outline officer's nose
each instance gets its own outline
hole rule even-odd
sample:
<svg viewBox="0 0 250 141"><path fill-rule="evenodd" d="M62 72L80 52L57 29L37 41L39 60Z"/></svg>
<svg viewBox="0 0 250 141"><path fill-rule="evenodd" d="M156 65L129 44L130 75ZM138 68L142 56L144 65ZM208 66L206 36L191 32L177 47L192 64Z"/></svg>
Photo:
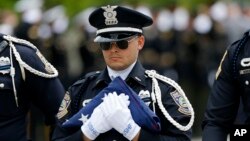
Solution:
<svg viewBox="0 0 250 141"><path fill-rule="evenodd" d="M110 51L117 51L118 47L116 43L117 42L112 42L110 45Z"/></svg>

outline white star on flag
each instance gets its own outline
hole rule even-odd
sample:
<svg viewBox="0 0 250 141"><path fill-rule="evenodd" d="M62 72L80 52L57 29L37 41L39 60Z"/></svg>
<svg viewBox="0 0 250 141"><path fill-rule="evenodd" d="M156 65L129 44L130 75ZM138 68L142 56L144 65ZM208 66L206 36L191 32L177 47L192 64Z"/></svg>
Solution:
<svg viewBox="0 0 250 141"><path fill-rule="evenodd" d="M82 121L83 125L88 119L88 117L87 119L88 115L84 116L86 115L81 114L81 118L78 120Z"/></svg>

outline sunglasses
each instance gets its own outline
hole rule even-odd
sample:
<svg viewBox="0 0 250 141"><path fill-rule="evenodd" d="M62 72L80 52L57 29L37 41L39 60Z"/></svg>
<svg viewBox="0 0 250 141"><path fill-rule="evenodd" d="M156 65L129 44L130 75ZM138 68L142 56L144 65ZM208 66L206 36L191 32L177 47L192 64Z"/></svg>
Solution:
<svg viewBox="0 0 250 141"><path fill-rule="evenodd" d="M111 49L113 43L117 45L115 46L119 48L119 49L123 49L124 50L128 48L129 43L138 37L138 35L134 36L134 37L127 40L123 40L114 42L104 42L100 43L100 46L102 50L107 50Z"/></svg>

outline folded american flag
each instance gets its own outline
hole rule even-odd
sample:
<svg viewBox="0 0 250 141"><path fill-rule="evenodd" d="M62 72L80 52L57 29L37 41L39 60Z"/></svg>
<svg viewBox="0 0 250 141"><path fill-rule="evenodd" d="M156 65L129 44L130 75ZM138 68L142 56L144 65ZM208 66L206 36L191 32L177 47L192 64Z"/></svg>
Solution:
<svg viewBox="0 0 250 141"><path fill-rule="evenodd" d="M116 92L118 95L122 93L129 96L129 100L130 102L129 106L128 106L131 112L131 114L135 122L140 126L153 132L157 132L161 131L160 120L156 114L143 102L140 98L120 77L116 77L112 82L97 95L84 107L77 112L79 113L77 113L68 120L63 123L62 126L66 128L69 127L78 127L82 126L83 122L82 120L85 116L85 118L89 118L91 115L94 109L103 101L102 98L103 98L105 94Z"/></svg>

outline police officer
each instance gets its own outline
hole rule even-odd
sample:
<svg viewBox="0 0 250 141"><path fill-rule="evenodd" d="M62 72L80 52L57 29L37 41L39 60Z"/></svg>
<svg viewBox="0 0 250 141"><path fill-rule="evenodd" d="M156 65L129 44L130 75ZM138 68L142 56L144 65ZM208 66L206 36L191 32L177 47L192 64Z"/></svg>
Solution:
<svg viewBox="0 0 250 141"><path fill-rule="evenodd" d="M231 44L226 50L216 74L216 78L213 85L208 101L204 119L202 124L203 136L202 134L203 141L226 141L229 133L236 121L241 124L250 124L250 115L249 117L250 109L249 102L250 84L249 86L250 77L249 73L250 65L249 31L247 31L241 39Z"/></svg>
<svg viewBox="0 0 250 141"><path fill-rule="evenodd" d="M61 105L58 115L59 124L56 128L52 138L55 141L64 141L68 140L77 141L86 141L90 140L107 141L115 140L120 141L126 140L157 141L185 141L191 140L191 127L193 123L194 115L192 107L179 86L172 80L158 74L154 71L145 69L138 60L139 51L143 48L145 40L143 33L143 27L150 26L153 22L151 18L134 10L119 6L112 6L108 5L97 9L90 14L89 19L90 24L97 28L96 37L94 41L100 44L106 65L105 70L90 73L70 86ZM162 128L160 133L155 133L148 130L144 129L135 123L127 107L117 108L127 102L118 98L113 94L109 100L111 102L104 102L107 108L100 109L100 106L96 107L91 117L87 117L86 123L92 123L92 125L84 124L79 128L65 128L60 125L66 121L86 105L117 76L121 77L157 115L160 119ZM112 113L109 119L105 118L104 113ZM130 122L132 126L125 126ZM112 98L115 99L112 103ZM127 109L127 112L122 111Z"/></svg>
<svg viewBox="0 0 250 141"><path fill-rule="evenodd" d="M57 112L64 94L64 89L61 83L57 77L58 73L56 69L48 62L34 45L29 42L25 40L20 39L7 35L0 34L0 140L5 141L27 141L27 115L30 109L31 104L34 104L45 116L45 122L47 125L51 125L55 123L55 116Z"/></svg>

